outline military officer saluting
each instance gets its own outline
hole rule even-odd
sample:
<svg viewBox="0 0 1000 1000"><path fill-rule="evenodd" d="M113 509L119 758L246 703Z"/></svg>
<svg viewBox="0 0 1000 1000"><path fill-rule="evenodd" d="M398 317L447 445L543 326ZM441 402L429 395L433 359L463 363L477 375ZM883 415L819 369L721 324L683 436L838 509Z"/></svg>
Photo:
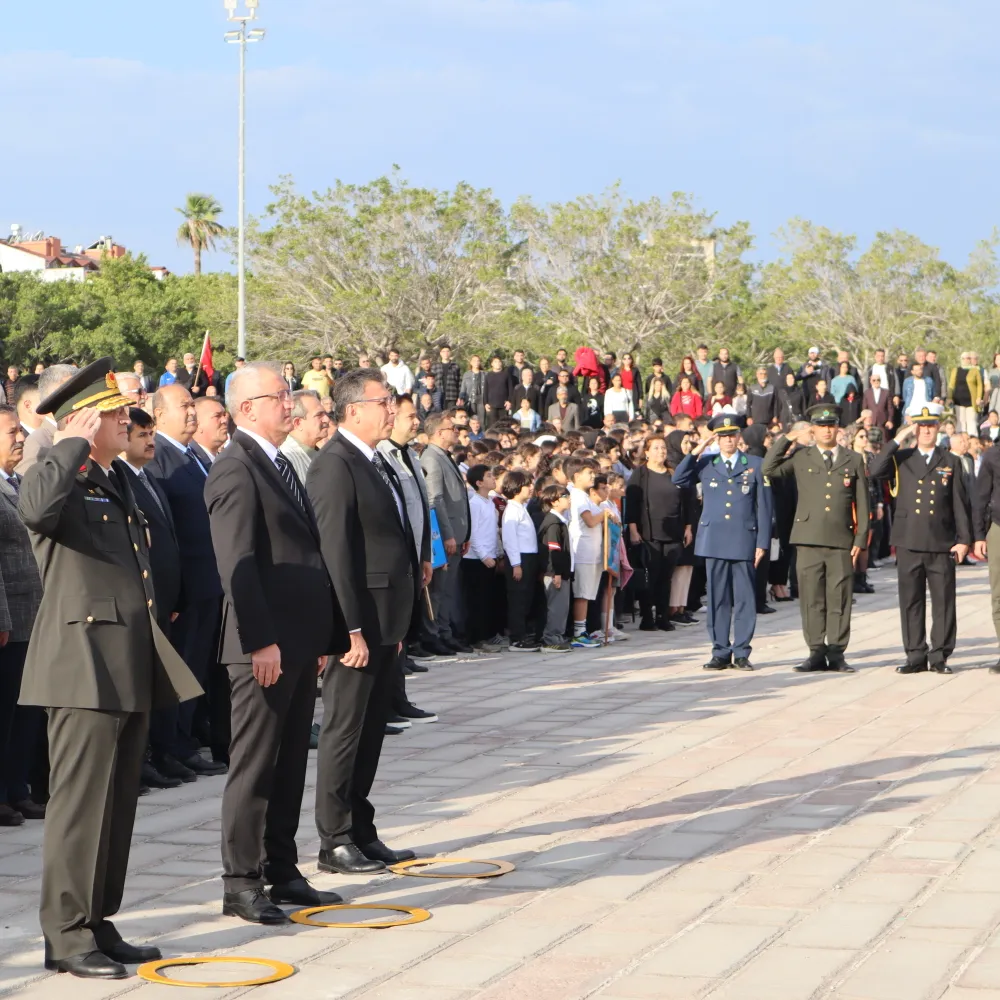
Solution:
<svg viewBox="0 0 1000 1000"><path fill-rule="evenodd" d="M901 674L929 671L952 673L946 662L955 648L957 632L956 599L956 563L964 559L973 541L971 506L959 458L936 444L942 409L939 404L926 404L917 414L910 414L910 423L873 459L868 472L872 478L893 482L896 500L891 539L896 551L899 605L906 662L895 668ZM930 589L932 620L929 648L926 639L926 589Z"/></svg>
<svg viewBox="0 0 1000 1000"><path fill-rule="evenodd" d="M753 670L749 657L757 619L755 581L755 569L770 547L772 511L771 489L762 472L762 459L738 452L742 418L733 414L718 414L708 425L713 433L679 463L673 474L673 483L679 487L690 487L699 481L702 488L703 508L696 537L695 554L705 558L708 588L707 626L712 642L712 657L704 669L721 670L733 666L737 669ZM717 440L719 455L703 455L704 449Z"/></svg>
<svg viewBox="0 0 1000 1000"><path fill-rule="evenodd" d="M200 695L201 689L157 626L145 524L116 455L125 449L129 401L117 388L110 358L103 358L81 370L36 405L37 413L53 414L58 426L51 446L26 474L20 487L19 512L30 534L44 589L25 664L20 703L48 708L50 794L44 831L40 919L45 941L45 967L87 978L122 978L128 975L125 964L158 959L159 950L125 943L110 919L121 905L151 708Z"/></svg>
<svg viewBox="0 0 1000 1000"><path fill-rule="evenodd" d="M862 456L837 444L841 408L832 404L818 404L808 410L814 445L807 445L809 429L779 436L764 460L763 471L768 477L795 476L798 498L790 540L796 547L796 566L804 637L811 653L796 671L829 670L852 673L844 655L850 636L854 560L867 545L869 508L867 480Z"/></svg>

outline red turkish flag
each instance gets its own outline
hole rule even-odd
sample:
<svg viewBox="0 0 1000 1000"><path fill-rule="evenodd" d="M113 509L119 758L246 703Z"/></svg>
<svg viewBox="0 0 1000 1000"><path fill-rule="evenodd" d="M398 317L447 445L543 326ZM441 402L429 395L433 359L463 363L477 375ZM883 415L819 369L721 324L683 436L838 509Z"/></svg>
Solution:
<svg viewBox="0 0 1000 1000"><path fill-rule="evenodd" d="M206 332L200 359L200 367L210 380L214 376L213 355L209 332Z"/></svg>

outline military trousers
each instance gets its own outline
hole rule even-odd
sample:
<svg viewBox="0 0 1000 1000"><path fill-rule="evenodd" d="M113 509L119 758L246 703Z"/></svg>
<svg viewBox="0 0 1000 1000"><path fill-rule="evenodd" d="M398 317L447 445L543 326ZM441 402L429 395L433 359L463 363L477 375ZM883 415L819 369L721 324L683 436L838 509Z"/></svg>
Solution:
<svg viewBox="0 0 1000 1000"><path fill-rule="evenodd" d="M749 658L751 651L751 644L755 630L757 617L755 585L755 569L752 561L719 559L706 557L705 564L707 579L707 627L712 643L712 656L722 658Z"/></svg>
<svg viewBox="0 0 1000 1000"><path fill-rule="evenodd" d="M954 650L957 636L956 591L956 564L951 552L919 552L896 546L899 601L903 642L908 664L920 664L927 660L933 664L944 663ZM929 648L927 643L926 622L926 590L930 591L932 618Z"/></svg>
<svg viewBox="0 0 1000 1000"><path fill-rule="evenodd" d="M843 651L849 644L854 570L850 549L798 544L796 548L796 568L803 632L807 646L814 651L827 646Z"/></svg>
<svg viewBox="0 0 1000 1000"><path fill-rule="evenodd" d="M44 827L40 920L48 959L59 960L118 944L122 939L109 917L117 913L122 900L149 722L149 714L52 707L48 711L48 733L50 753L50 794Z"/></svg>

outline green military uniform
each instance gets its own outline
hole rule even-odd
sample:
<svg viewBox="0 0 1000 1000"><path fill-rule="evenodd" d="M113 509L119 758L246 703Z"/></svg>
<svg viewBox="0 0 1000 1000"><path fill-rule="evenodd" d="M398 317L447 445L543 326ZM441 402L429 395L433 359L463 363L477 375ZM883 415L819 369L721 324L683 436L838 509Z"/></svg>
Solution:
<svg viewBox="0 0 1000 1000"><path fill-rule="evenodd" d="M798 670L850 670L843 657L849 641L854 569L851 548L866 548L869 522L868 490L863 456L836 445L827 458L818 446L792 448L792 443L784 434L777 439L764 460L763 472L766 477L795 476L798 498L790 540L796 547L796 569L804 637L811 654ZM839 423L839 407L822 404L809 410L812 423L830 426Z"/></svg>
<svg viewBox="0 0 1000 1000"><path fill-rule="evenodd" d="M107 471L89 458L90 444L81 437L69 437L53 445L26 474L20 489L19 512L28 529L45 588L25 663L20 702L47 708L51 768L49 800L44 831L41 918L48 967L92 953L121 951L122 940L110 919L121 903L151 708L198 696L202 689L157 626L145 523L117 459ZM38 413L54 413L58 421L84 406L112 412L129 404L116 388L110 357L88 366L38 404Z"/></svg>

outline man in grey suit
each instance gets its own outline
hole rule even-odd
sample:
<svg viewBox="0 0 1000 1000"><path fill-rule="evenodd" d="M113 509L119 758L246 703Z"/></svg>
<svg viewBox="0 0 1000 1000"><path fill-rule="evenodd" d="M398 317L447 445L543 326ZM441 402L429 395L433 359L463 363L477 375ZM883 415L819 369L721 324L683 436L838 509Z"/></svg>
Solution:
<svg viewBox="0 0 1000 1000"><path fill-rule="evenodd" d="M18 476L22 477L37 461L39 453L51 447L56 429L56 423L50 415L45 415L39 427L28 436L24 443L23 455L15 470ZM78 372L76 365L66 364L51 365L39 376L38 391L40 401L50 395L61 385Z"/></svg>
<svg viewBox="0 0 1000 1000"><path fill-rule="evenodd" d="M428 623L428 629L438 644L455 652L472 653L472 648L457 638L459 589L458 579L461 560L468 548L471 520L467 486L450 453L456 437L452 411L429 414L423 423L430 442L421 457L430 508L436 514L440 535L447 557L447 564L434 571L429 590L435 620Z"/></svg>
<svg viewBox="0 0 1000 1000"><path fill-rule="evenodd" d="M580 426L579 409L576 403L569 402L569 389L564 386L559 386L556 391L556 402L548 407L547 416L548 421L560 420L560 428L561 433L578 430Z"/></svg>
<svg viewBox="0 0 1000 1000"><path fill-rule="evenodd" d="M42 819L46 806L31 801L27 778L45 713L36 706L17 706L17 700L30 636L41 598L42 588L28 533L17 512L19 479L13 469L22 456L24 436L15 410L9 406L0 406L0 794L0 826L21 825L25 819Z"/></svg>

